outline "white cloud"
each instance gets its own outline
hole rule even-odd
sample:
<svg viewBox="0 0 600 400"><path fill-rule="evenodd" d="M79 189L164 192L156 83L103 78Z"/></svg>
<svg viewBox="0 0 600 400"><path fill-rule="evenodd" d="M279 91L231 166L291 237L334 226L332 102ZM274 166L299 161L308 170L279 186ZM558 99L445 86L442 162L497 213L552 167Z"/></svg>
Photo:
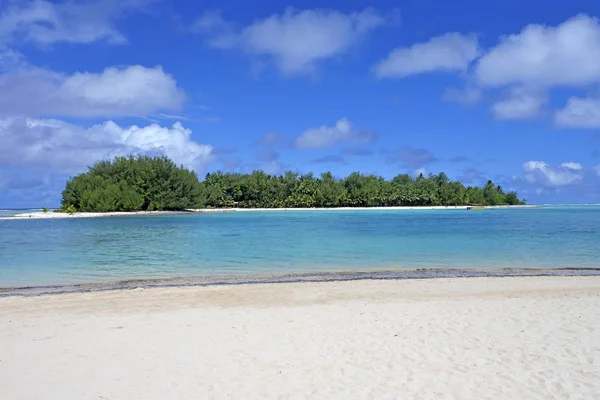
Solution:
<svg viewBox="0 0 600 400"><path fill-rule="evenodd" d="M555 26L532 24L526 26L518 33L500 37L497 45L484 52L476 62L464 93L454 90L447 90L443 96L444 100L456 101L469 104L477 103L483 97L482 92L486 89L500 89L506 91L506 95L492 104L491 111L496 119L529 119L539 116L541 109L547 104L550 91L555 88L586 89L600 83L600 20L581 13ZM577 128L596 128L600 126L600 105L599 100L591 98L584 99L572 97L564 108L555 113L555 122L557 126Z"/></svg>
<svg viewBox="0 0 600 400"><path fill-rule="evenodd" d="M600 177L600 165L596 165L594 168L594 170L597 176Z"/></svg>
<svg viewBox="0 0 600 400"><path fill-rule="evenodd" d="M198 143L191 138L191 131L185 128L178 122L169 128L153 124L143 127L134 126L122 127L111 121L85 128L62 121L52 119L0 118L0 166L8 166L41 169L59 173L75 173L98 160L122 155L135 154L165 155L177 163L196 170L201 170L204 165L213 159L213 150L211 146Z"/></svg>
<svg viewBox="0 0 600 400"><path fill-rule="evenodd" d="M424 43L419 43L409 47L403 47L397 48L390 53L387 58L375 66L375 73L378 78L399 77L405 77L416 74L441 71L466 71L470 63L477 58L480 52L477 37L473 35L463 35L459 33L449 33L442 36L435 37Z"/></svg>
<svg viewBox="0 0 600 400"><path fill-rule="evenodd" d="M102 40L114 44L121 44L127 42L126 38L114 25L114 21L130 10L143 8L151 0L98 0L82 2L76 1L55 2L39 0L17 2L6 8L0 15L0 42L8 42L20 40L44 45L58 42L81 43L89 43Z"/></svg>
<svg viewBox="0 0 600 400"><path fill-rule="evenodd" d="M496 102L492 106L492 111L496 119L506 120L510 119L514 120L535 118L539 113L541 108L547 101L546 93L520 87L516 87L510 89L506 98Z"/></svg>
<svg viewBox="0 0 600 400"><path fill-rule="evenodd" d="M85 72L78 72L72 75L67 75L21 63L9 66L9 71L0 75L0 113L6 115L39 116L104 117L142 115L163 110L177 110L182 107L186 97L184 92L177 86L176 80L159 66L148 68L138 65L121 68L108 68L99 73Z"/></svg>
<svg viewBox="0 0 600 400"><path fill-rule="evenodd" d="M233 24L224 21L218 13L211 12L200 17L193 26L193 30L206 36L208 45L216 48L239 49L251 55L266 57L274 62L279 71L285 75L295 75L314 72L318 62L345 54L371 31L385 23L387 18L371 9L347 14L332 10L297 10L289 8L282 14L275 14L263 19L259 19L239 30L234 29Z"/></svg>
<svg viewBox="0 0 600 400"><path fill-rule="evenodd" d="M581 165L581 164L574 162L566 162L561 164L561 167L567 168L572 170L576 170L578 171L583 170L583 167Z"/></svg>
<svg viewBox="0 0 600 400"><path fill-rule="evenodd" d="M571 97L569 98L565 107L557 111L555 115L555 124L560 127L569 128L594 129L600 128L600 99Z"/></svg>
<svg viewBox="0 0 600 400"><path fill-rule="evenodd" d="M335 126L329 126L323 125L319 127L306 130L295 140L294 147L300 149L324 149L333 147L341 143L354 142L367 142L371 141L373 137L371 133L354 129L351 121L346 118L342 118L336 122Z"/></svg>
<svg viewBox="0 0 600 400"><path fill-rule="evenodd" d="M567 162L563 163L558 166L552 166L542 161L529 161L523 164L523 168L525 172L525 180L529 183L537 186L550 187L557 187L570 185L579 183L583 180L584 172L582 167L579 163L571 162Z"/></svg>
<svg viewBox="0 0 600 400"><path fill-rule="evenodd" d="M518 34L509 35L501 38L500 43L481 57L475 69L476 78L481 85L495 87L510 85L525 85L539 87L568 86L583 86L600 82L600 24L598 19L585 15L578 15L555 27L532 24L527 26Z"/></svg>

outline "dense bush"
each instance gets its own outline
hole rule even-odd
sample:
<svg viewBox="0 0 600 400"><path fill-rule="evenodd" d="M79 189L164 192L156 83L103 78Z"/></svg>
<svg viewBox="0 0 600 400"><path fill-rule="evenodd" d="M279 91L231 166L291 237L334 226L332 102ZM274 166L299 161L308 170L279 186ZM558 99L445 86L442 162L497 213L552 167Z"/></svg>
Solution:
<svg viewBox="0 0 600 400"><path fill-rule="evenodd" d="M214 207L272 208L289 207L363 207L386 206L447 206L473 204L490 205L512 205L523 204L515 192L504 193L503 189L489 181L482 187L466 187L460 182L451 180L443 173L426 177L421 175L415 179L406 174L398 175L389 181L374 175L363 175L356 172L343 179L337 179L329 172L316 177L312 174L300 175L291 171L277 177L260 171L244 174L218 172L206 175L204 182L199 182L195 173L176 165L166 157L116 157L113 161L102 161L97 163L86 172L69 180L62 194L62 210L93 211L181 210L189 208Z"/></svg>
<svg viewBox="0 0 600 400"><path fill-rule="evenodd" d="M257 171L250 174L238 174L218 172L206 175L203 185L205 205L209 207L275 208L284 207L363 207L386 206L444 206L473 204L490 205L510 205L525 204L517 196L515 192L504 193L503 189L488 181L484 187L465 187L461 182L450 181L444 173L427 177L421 175L415 179L406 174L401 174L388 181L378 176L353 173L344 179L337 179L329 172L321 174L318 178L310 174L301 175L288 171L282 176L268 175L261 171Z"/></svg>
<svg viewBox="0 0 600 400"><path fill-rule="evenodd" d="M131 157L118 157L111 161L102 161L98 162L86 172L72 178L67 182L66 187L62 194L62 209L65 210L72 205L77 211L92 212L154 210L179 210L201 206L202 187L195 173L181 167L177 167L172 161L165 157L129 156Z"/></svg>

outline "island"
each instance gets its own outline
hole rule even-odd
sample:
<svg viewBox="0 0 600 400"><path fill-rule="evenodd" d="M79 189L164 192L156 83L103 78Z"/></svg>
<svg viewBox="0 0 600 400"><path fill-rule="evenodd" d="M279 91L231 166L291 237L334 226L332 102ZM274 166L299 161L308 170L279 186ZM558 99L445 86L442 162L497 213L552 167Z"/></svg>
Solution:
<svg viewBox="0 0 600 400"><path fill-rule="evenodd" d="M85 172L69 179L63 192L60 211L68 213L87 212L181 211L190 209L253 208L326 208L371 207L480 206L508 206L526 204L514 191L505 191L489 179L482 187L465 186L462 182L450 180L445 173L431 174L427 177L422 174L415 178L407 174L400 174L389 180L373 174L367 175L356 172L338 180L331 172L322 173L318 177L311 173L301 174L290 171L278 176L259 171L246 174L219 171L206 174L204 180L200 180L195 172L175 163L166 157L135 156L131 155L97 162Z"/></svg>

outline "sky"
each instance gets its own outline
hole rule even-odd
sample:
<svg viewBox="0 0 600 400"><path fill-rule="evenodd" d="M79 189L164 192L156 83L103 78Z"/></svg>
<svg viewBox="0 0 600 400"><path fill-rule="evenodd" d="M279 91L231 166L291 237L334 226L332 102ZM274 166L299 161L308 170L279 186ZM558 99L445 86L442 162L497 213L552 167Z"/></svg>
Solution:
<svg viewBox="0 0 600 400"><path fill-rule="evenodd" d="M551 1L527 0L495 2L422 0L418 1L316 1L288 2L256 0L251 5L229 0L199 2L155 0L26 1L0 0L0 208L57 207L66 179L87 170L96 161L126 154L165 155L202 176L216 170L247 173L258 169L274 175L290 170L302 173L331 171L340 178L356 171L390 178L403 172L413 175L442 172L469 185L481 185L490 178L506 190L515 190L530 203L600 203L600 3L596 0Z"/></svg>

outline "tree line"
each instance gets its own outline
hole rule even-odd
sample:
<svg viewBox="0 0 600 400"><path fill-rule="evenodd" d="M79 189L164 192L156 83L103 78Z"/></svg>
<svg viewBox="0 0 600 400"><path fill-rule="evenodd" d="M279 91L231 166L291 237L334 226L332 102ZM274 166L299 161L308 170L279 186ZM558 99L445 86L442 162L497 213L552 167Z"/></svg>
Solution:
<svg viewBox="0 0 600 400"><path fill-rule="evenodd" d="M449 206L475 204L486 205L512 205L525 204L514 191L504 192L501 187L489 181L482 187L465 186L460 181L452 181L443 172L435 175L412 177L407 174L399 174L390 180L374 175L366 175L355 172L344 178L338 179L329 171L316 176L311 173L301 174L289 171L279 176L257 171L248 174L217 172L207 174L202 182L194 172L179 166L166 157L128 156L98 162L86 172L69 179L62 194L62 210L94 212L156 210L180 210L192 208L217 208L238 207L242 208L357 207L394 206Z"/></svg>

